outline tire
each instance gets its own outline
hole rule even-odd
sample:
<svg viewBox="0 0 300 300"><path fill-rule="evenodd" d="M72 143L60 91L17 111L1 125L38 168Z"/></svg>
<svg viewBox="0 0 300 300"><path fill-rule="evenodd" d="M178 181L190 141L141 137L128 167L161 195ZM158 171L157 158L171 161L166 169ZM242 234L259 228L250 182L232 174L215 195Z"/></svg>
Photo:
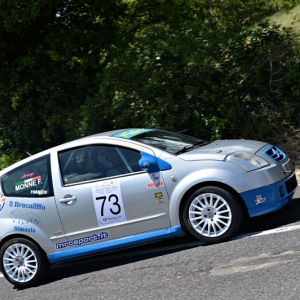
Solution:
<svg viewBox="0 0 300 300"><path fill-rule="evenodd" d="M208 244L219 243L227 240L235 234L240 227L242 220L242 210L238 199L228 191L218 187L208 186L199 189L192 194L187 200L184 205L182 218L186 228L195 238Z"/></svg>
<svg viewBox="0 0 300 300"><path fill-rule="evenodd" d="M45 255L36 244L26 239L22 238L17 238L9 240L5 243L1 249L0 254L0 266L3 274L6 279L12 284L21 288L25 288L37 285L44 277L49 269L50 265Z"/></svg>

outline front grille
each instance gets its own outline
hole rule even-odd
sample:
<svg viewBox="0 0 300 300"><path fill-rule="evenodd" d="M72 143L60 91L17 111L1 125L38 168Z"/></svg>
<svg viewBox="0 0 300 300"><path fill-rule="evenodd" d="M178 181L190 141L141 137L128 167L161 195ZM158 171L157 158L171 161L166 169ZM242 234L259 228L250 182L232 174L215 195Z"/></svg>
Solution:
<svg viewBox="0 0 300 300"><path fill-rule="evenodd" d="M275 146L270 146L264 150L263 153L269 156L275 160L275 161L279 162L283 162L287 157L285 153L282 150Z"/></svg>
<svg viewBox="0 0 300 300"><path fill-rule="evenodd" d="M288 194L292 192L297 186L298 185L295 173L294 175L285 182L285 186Z"/></svg>

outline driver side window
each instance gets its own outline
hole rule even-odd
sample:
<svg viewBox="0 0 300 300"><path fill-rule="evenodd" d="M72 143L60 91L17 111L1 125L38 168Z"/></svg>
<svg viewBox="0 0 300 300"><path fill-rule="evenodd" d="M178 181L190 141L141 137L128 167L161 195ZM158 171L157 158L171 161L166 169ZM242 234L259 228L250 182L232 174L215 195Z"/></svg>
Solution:
<svg viewBox="0 0 300 300"><path fill-rule="evenodd" d="M69 184L93 180L142 171L139 166L139 162L141 155L139 151L126 148L107 145L92 145L90 146L86 146L65 151L58 153L61 172L64 184Z"/></svg>

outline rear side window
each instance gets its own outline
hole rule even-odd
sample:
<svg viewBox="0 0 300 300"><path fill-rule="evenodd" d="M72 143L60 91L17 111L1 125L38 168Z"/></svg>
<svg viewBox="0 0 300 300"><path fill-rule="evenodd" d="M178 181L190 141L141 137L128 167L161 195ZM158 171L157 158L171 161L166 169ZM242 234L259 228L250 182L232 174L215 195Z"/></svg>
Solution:
<svg viewBox="0 0 300 300"><path fill-rule="evenodd" d="M43 156L45 157L34 160L12 170L1 177L2 190L5 196L18 197L46 197L53 196L53 191L51 174L50 167L50 155Z"/></svg>

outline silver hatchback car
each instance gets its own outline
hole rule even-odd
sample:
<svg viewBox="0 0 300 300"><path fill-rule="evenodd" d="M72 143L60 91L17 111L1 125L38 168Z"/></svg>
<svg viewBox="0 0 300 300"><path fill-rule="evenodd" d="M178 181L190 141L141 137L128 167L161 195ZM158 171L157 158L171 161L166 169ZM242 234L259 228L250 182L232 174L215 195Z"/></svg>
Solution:
<svg viewBox="0 0 300 300"><path fill-rule="evenodd" d="M197 138L177 133L154 129L122 129L94 135L61 145L29 157L1 171L0 230L0 267L6 279L13 284L20 287L27 287L38 284L46 274L50 265L90 255L124 248L182 235L189 234L206 243L216 243L225 241L234 235L239 228L245 214L255 217L280 209L292 199L297 183L293 165L284 152L277 147L263 142L248 140L219 140L211 143Z"/></svg>

